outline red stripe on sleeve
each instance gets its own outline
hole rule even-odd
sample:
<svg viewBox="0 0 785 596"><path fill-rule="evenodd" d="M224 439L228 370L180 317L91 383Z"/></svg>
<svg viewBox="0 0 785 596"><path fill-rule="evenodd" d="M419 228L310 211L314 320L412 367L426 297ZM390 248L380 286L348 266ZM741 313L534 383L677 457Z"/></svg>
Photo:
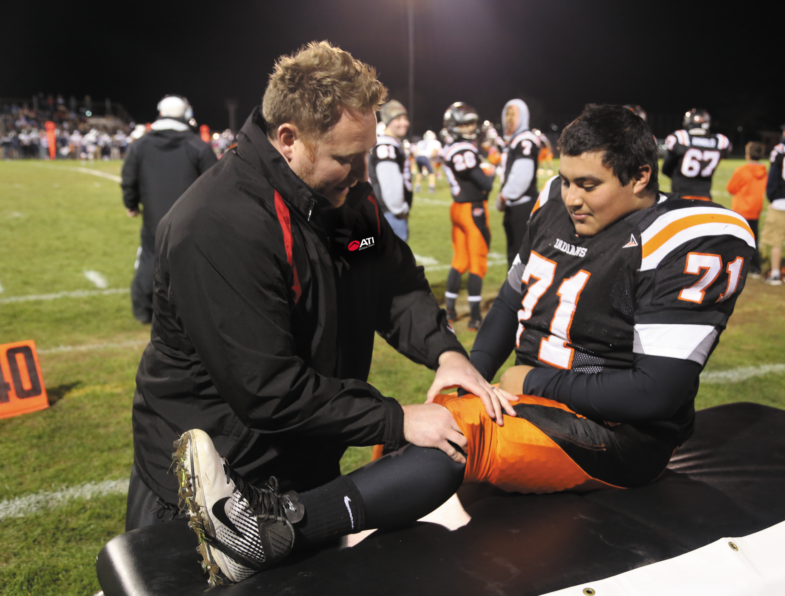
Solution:
<svg viewBox="0 0 785 596"><path fill-rule="evenodd" d="M292 267L294 282L292 289L294 293L294 301L297 303L301 295L301 288L297 271L293 259L293 240L291 226L291 219L289 210L280 193L276 190L274 194L276 212L283 234L285 250L288 264Z"/></svg>
<svg viewBox="0 0 785 596"><path fill-rule="evenodd" d="M380 229L381 227L379 215L379 209L377 201L372 192L370 195L369 193L368 199L371 201L374 206L376 212L377 224L377 232L380 237Z"/></svg>

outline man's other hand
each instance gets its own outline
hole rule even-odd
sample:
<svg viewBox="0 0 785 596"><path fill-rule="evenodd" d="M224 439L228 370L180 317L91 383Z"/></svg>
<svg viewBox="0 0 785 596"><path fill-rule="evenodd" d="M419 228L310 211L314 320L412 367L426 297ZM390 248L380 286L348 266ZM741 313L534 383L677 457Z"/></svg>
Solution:
<svg viewBox="0 0 785 596"><path fill-rule="evenodd" d="M434 398L444 389L450 389L460 387L481 399L489 417L497 422L498 426L503 426L503 413L512 416L517 416L510 402L519 400L516 396L502 389L494 387L486 381L466 357L457 352L448 351L443 353L439 359L439 364L434 381L427 394L426 403L433 402Z"/></svg>
<svg viewBox="0 0 785 596"><path fill-rule="evenodd" d="M131 218L139 216L140 212L141 211L137 210L126 209L127 217Z"/></svg>
<svg viewBox="0 0 785 596"><path fill-rule="evenodd" d="M466 462L465 458L453 445L466 452L467 441L449 410L442 405L428 404L406 405L402 406L404 413L404 436L407 441L415 445L422 447L439 448L455 461L462 464Z"/></svg>

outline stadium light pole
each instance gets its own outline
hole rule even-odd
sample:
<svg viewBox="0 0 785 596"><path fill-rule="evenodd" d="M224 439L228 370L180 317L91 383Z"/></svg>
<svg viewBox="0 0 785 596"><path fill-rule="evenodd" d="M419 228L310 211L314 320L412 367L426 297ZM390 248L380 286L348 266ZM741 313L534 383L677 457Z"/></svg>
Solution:
<svg viewBox="0 0 785 596"><path fill-rule="evenodd" d="M409 96L408 109L409 119L413 128L414 124L414 40L414 0L407 0L408 17L409 49Z"/></svg>

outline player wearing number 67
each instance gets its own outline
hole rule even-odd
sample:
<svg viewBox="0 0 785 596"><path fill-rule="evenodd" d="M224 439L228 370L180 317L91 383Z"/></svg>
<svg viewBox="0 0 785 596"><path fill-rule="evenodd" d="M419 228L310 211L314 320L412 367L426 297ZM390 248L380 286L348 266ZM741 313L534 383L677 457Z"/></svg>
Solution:
<svg viewBox="0 0 785 596"><path fill-rule="evenodd" d="M711 200L711 191L712 178L720 160L726 158L731 150L731 144L728 138L722 134L710 132L710 115L706 110L694 108L684 114L683 129L677 130L666 138L666 146L668 150L663 163L662 172L672 179L672 191L681 194L684 198L703 199Z"/></svg>

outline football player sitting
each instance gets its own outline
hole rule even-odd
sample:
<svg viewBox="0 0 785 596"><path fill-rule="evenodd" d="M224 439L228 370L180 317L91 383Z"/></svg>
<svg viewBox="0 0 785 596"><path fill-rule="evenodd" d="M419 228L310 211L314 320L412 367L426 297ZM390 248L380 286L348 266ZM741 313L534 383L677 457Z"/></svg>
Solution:
<svg viewBox="0 0 785 596"><path fill-rule="evenodd" d="M219 555L208 561L212 574L226 582L276 563L288 553L275 548L277 535L295 536L298 547L313 545L342 534L414 522L447 499L462 483L487 482L508 491L528 493L638 487L657 480L675 451L694 431L694 402L700 374L719 339L743 287L755 242L744 218L716 204L658 192L657 147L647 123L622 106L590 106L562 133L560 171L541 192L520 252L475 342L471 362L490 380L514 348L517 364L502 375L502 386L522 397L513 405L497 389L498 407L507 413L502 425L492 422L478 397L437 395L433 387L428 396L434 408L446 407L455 418L456 440L466 457L411 445L321 487L301 494L278 494L274 478L266 487L251 487L223 463L205 433L189 430L178 443L177 463L182 492L205 549ZM223 500L231 506L215 508Z"/></svg>

